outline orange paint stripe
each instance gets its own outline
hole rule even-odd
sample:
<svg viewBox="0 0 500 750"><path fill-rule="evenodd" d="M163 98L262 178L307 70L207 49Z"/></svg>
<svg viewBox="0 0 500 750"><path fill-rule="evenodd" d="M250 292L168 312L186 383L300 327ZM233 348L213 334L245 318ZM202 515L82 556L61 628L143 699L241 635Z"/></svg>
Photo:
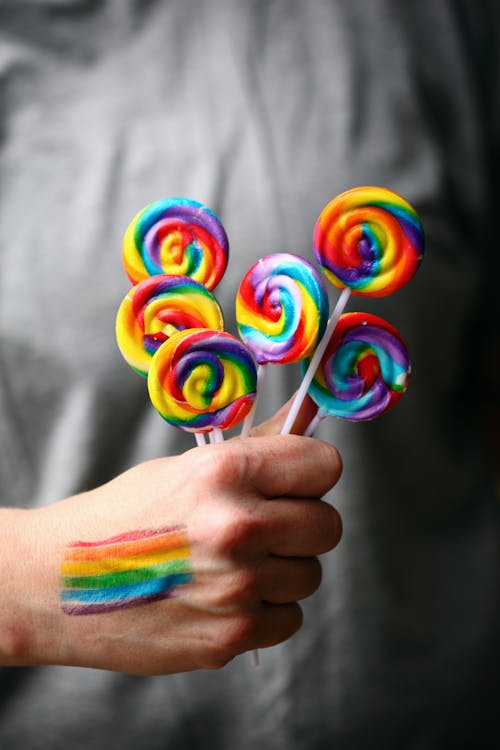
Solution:
<svg viewBox="0 0 500 750"><path fill-rule="evenodd" d="M158 565L164 562L186 559L188 559L190 552L189 547L178 547L168 550L159 550L152 553L139 556L112 558L108 558L104 560L82 561L66 561L62 563L61 570L61 576L92 576L131 570Z"/></svg>

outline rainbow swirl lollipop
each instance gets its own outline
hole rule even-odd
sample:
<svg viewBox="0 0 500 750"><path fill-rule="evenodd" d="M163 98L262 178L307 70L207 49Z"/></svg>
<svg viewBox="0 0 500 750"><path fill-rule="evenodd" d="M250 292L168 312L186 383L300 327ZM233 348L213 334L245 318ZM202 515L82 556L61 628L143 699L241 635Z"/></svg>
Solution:
<svg viewBox="0 0 500 750"><path fill-rule="evenodd" d="M410 362L406 345L396 329L380 317L363 313L348 313L341 316L308 391L319 408L320 417L330 415L352 421L366 421L379 417L395 405L407 389L410 372Z"/></svg>
<svg viewBox="0 0 500 750"><path fill-rule="evenodd" d="M218 284L226 268L229 249L228 240L224 229L218 218L209 208L195 201L181 198L169 198L149 204L137 214L126 230L123 242L122 255L126 272L133 285L150 276L159 274L182 275L192 278L212 290Z"/></svg>
<svg viewBox="0 0 500 750"><path fill-rule="evenodd" d="M251 353L246 346L228 333L203 329L193 329L176 333L161 346L152 359L148 377L148 389L153 406L167 422L180 429L191 432L209 432L215 428L228 429L238 424L251 409L256 391L256 366Z"/></svg>
<svg viewBox="0 0 500 750"><path fill-rule="evenodd" d="M236 299L236 316L239 333L242 339L253 352L259 364L276 363L281 364L295 362L304 358L312 352L325 329L328 316L328 296L321 277L312 264L299 256L287 253L276 253L263 258L251 267L242 280Z"/></svg>
<svg viewBox="0 0 500 750"><path fill-rule="evenodd" d="M127 363L138 373L147 377L151 359L160 346L175 332L192 328L208 328L223 331L224 323L221 308L213 295L206 287L187 277L160 274L146 279L132 288L121 303L116 320L116 334L118 346Z"/></svg>
<svg viewBox="0 0 500 750"><path fill-rule="evenodd" d="M353 294L371 297L382 297L397 291L410 280L418 268L422 259L424 244L423 228L416 213L410 204L396 193L381 187L359 187L344 192L328 203L321 213L316 224L313 237L314 253L317 261L326 277L338 288L348 287Z"/></svg>

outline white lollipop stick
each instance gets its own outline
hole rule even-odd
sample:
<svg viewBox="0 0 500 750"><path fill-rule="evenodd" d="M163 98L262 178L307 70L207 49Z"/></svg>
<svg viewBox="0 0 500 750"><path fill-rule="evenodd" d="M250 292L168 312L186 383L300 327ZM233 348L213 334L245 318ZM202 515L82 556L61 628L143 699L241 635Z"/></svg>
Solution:
<svg viewBox="0 0 500 750"><path fill-rule="evenodd" d="M240 437L245 439L249 434L254 421L254 419L258 402L262 390L265 373L265 364L259 364L257 370L256 395L251 409L244 420Z"/></svg>
<svg viewBox="0 0 500 750"><path fill-rule="evenodd" d="M200 447L207 444L206 443L206 442L204 433L196 432L195 435L196 442L198 447Z"/></svg>
<svg viewBox="0 0 500 750"><path fill-rule="evenodd" d="M291 408L281 431L283 435L289 434L295 420L319 365L339 319L346 306L351 294L351 290L347 286L343 290L336 304L323 336L311 359L311 361L293 401Z"/></svg>
<svg viewBox="0 0 500 750"><path fill-rule="evenodd" d="M253 423L259 397L262 390L265 373L265 364L259 364L257 370L256 394L254 402L250 411L247 415L244 420L240 437L243 438L248 437ZM256 649L251 652L252 664L254 667L258 667L260 663L260 658L258 649Z"/></svg>
<svg viewBox="0 0 500 750"><path fill-rule="evenodd" d="M220 443L224 442L224 438L222 430L220 428L214 427L210 434L211 438L213 434L213 442L218 443Z"/></svg>
<svg viewBox="0 0 500 750"><path fill-rule="evenodd" d="M323 419L328 416L318 411L311 421L306 429L303 434L305 437L312 436L319 425Z"/></svg>

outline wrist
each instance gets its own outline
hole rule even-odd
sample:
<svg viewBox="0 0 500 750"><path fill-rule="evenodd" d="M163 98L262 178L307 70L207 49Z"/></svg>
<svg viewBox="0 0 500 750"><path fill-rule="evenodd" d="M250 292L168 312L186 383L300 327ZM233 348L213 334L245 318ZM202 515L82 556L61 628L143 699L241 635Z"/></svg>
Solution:
<svg viewBox="0 0 500 750"><path fill-rule="evenodd" d="M0 512L0 578L1 582L0 595L0 665L20 665L28 663L33 647L33 624L30 609L34 549L31 549L31 511L18 509L2 508Z"/></svg>
<svg viewBox="0 0 500 750"><path fill-rule="evenodd" d="M57 647L61 618L57 600L57 566L54 559L55 554L52 542L44 550L42 541L43 531L40 516L44 511L0 508L0 666L20 666L33 665L56 661Z"/></svg>

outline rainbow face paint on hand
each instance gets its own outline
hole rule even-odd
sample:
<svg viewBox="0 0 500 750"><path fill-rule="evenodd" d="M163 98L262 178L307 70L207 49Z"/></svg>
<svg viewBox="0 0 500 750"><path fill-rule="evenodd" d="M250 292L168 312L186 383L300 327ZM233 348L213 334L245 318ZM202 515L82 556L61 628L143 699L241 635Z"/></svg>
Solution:
<svg viewBox="0 0 500 750"><path fill-rule="evenodd" d="M424 235L421 223L413 207L403 198L390 190L380 187L358 187L343 193L328 203L319 216L315 227L313 241L315 257L323 272L332 284L341 289L347 287L357 296L380 297L393 293L409 282L420 265L424 249Z"/></svg>
<svg viewBox="0 0 500 750"><path fill-rule="evenodd" d="M150 276L162 274L187 276L213 290L224 274L228 260L229 244L225 230L217 216L208 208L202 204L192 200L180 198L167 198L150 204L140 211L131 222L124 235L122 254L125 270L131 282L135 284Z"/></svg>
<svg viewBox="0 0 500 750"><path fill-rule="evenodd" d="M348 313L341 316L307 393L318 404L320 416L332 415L350 421L368 421L382 415L397 403L408 387L410 372L410 361L405 342L394 327L378 316L362 313ZM304 372L308 363L303 364Z"/></svg>
<svg viewBox="0 0 500 750"><path fill-rule="evenodd" d="M276 253L263 258L251 267L242 280L236 299L236 316L239 333L242 339L253 352L259 364L276 363L282 364L299 361L311 353L324 332L328 316L328 296L321 277L311 263L296 255L287 253Z"/></svg>
<svg viewBox="0 0 500 750"><path fill-rule="evenodd" d="M167 422L182 430L193 432L210 432L213 428L228 429L238 424L251 409L256 394L256 366L251 353L242 343L228 333L201 329L196 329L177 333L161 346L152 359L148 377L148 389L153 406Z"/></svg>
<svg viewBox="0 0 500 750"><path fill-rule="evenodd" d="M193 578L190 563L190 550L185 530L181 528L161 528L135 531L118 535L102 541L92 542L75 542L66 548L61 569L61 605L64 612L70 615L100 614L137 606L170 598L176 595L178 588L190 582Z"/></svg>
<svg viewBox="0 0 500 750"><path fill-rule="evenodd" d="M116 321L116 334L118 346L127 363L140 375L147 376L152 357L157 350L173 333L192 328L207 328L215 330L223 330L224 324L221 308L212 293L203 285L185 276L170 276L161 274L144 280L131 289L120 306Z"/></svg>

